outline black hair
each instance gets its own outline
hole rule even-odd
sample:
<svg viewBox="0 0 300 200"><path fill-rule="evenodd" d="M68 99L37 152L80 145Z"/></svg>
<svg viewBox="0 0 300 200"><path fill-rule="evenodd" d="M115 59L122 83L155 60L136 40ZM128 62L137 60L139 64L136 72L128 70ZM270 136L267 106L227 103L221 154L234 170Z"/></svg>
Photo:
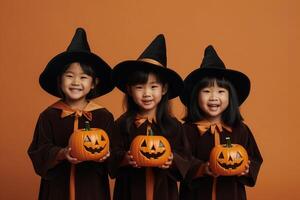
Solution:
<svg viewBox="0 0 300 200"><path fill-rule="evenodd" d="M170 112L169 104L168 100L169 100L168 96L169 92L167 91L162 97L161 101L158 103L156 111L156 122L158 126L158 127L163 134L168 134L170 127L174 126L174 119L173 121ZM156 77L158 82L162 84L163 87L167 87L168 84L161 74L154 71L149 70L145 70L143 71L136 71L130 74L128 77L126 82L128 87L133 86L139 84L145 84L148 80L149 74L154 74ZM124 101L124 105L126 109L127 119L126 117L125 129L127 133L129 133L131 127L134 123L135 118L139 111L139 107L138 106L134 101L132 97L127 92L125 95Z"/></svg>
<svg viewBox="0 0 300 200"><path fill-rule="evenodd" d="M94 85L94 89L91 89L87 95L86 94L86 99L91 99L92 96L94 96L96 86L98 82L97 81L96 73L94 71L92 67L88 64L80 62L78 62L83 72L88 75L92 77L92 82ZM61 80L63 75L67 70L70 66L72 64L76 62L72 62L64 66L60 72L57 79L57 85L58 91L60 95L63 100L65 99L65 95L61 89Z"/></svg>
<svg viewBox="0 0 300 200"><path fill-rule="evenodd" d="M184 121L189 122L193 122L200 121L205 119L205 114L200 108L198 102L199 91L204 88L209 86L213 86L215 83L220 87L227 89L229 93L229 104L228 106L222 114L221 118L224 123L230 126L234 126L240 123L243 119L241 114L239 110L239 106L238 99L235 88L234 87L231 83L231 82L224 78L216 77L205 77L197 82L197 83L193 88L190 96L190 100L187 106L187 113L185 117L184 116Z"/></svg>

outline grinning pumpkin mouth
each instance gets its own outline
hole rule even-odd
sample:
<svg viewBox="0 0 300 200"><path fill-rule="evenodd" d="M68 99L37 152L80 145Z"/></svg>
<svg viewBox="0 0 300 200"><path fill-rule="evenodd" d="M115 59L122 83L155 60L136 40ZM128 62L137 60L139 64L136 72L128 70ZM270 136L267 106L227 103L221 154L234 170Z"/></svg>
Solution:
<svg viewBox="0 0 300 200"><path fill-rule="evenodd" d="M142 154L144 156L149 159L157 159L162 156L165 152L165 150L162 151L164 152L152 153L144 152L140 150L140 151Z"/></svg>
<svg viewBox="0 0 300 200"><path fill-rule="evenodd" d="M227 169L235 169L240 166L242 166L240 165L244 162L242 160L240 163L236 163L232 164L220 163L218 160L218 163L222 168Z"/></svg>
<svg viewBox="0 0 300 200"><path fill-rule="evenodd" d="M105 148L106 144L102 147L96 148L88 147L84 145L85 149L89 152L93 154L95 154L99 153Z"/></svg>

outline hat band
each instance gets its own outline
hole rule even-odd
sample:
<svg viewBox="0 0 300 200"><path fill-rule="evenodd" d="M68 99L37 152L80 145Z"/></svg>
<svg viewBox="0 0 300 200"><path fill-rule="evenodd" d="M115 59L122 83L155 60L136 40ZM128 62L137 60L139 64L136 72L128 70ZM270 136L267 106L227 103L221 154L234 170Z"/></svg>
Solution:
<svg viewBox="0 0 300 200"><path fill-rule="evenodd" d="M138 61L141 61L156 65L162 67L164 67L162 64L155 60L150 58L140 58L142 59L138 59Z"/></svg>

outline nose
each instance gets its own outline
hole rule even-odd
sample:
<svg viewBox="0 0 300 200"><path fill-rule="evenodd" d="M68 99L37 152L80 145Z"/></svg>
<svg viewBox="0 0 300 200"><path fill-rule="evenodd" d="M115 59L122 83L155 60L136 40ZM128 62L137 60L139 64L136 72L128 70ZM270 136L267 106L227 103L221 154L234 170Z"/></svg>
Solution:
<svg viewBox="0 0 300 200"><path fill-rule="evenodd" d="M143 97L147 97L150 96L150 89L145 88L147 89L144 90Z"/></svg>
<svg viewBox="0 0 300 200"><path fill-rule="evenodd" d="M76 77L75 76L72 82L73 85L79 85L80 83L80 78Z"/></svg>
<svg viewBox="0 0 300 200"><path fill-rule="evenodd" d="M213 101L216 100L217 100L217 94L215 92L211 92L210 97L209 95L209 100Z"/></svg>

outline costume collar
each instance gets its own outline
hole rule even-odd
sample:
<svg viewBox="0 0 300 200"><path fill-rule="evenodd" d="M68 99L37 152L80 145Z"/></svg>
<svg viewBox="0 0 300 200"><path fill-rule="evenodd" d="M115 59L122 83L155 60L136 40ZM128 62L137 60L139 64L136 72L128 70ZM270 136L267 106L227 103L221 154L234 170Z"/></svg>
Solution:
<svg viewBox="0 0 300 200"><path fill-rule="evenodd" d="M137 114L135 118L134 124L135 122L136 127L140 127L146 120L148 124L152 124L152 123L156 122L156 118L154 117L144 116L140 116L142 115Z"/></svg>
<svg viewBox="0 0 300 200"><path fill-rule="evenodd" d="M221 133L223 132L223 128L229 132L233 132L232 131L231 127L228 126L221 122L217 123L212 123L206 120L203 120L193 123L198 126L197 127L199 131L200 135L203 135L206 131L210 129L211 134L215 134L216 132Z"/></svg>
<svg viewBox="0 0 300 200"><path fill-rule="evenodd" d="M62 110L61 117L62 118L66 117L70 115L75 114L75 116L80 117L83 115L89 120L91 121L92 119L92 115L91 111L99 109L104 107L99 105L92 101L89 101L88 103L83 110L75 109L73 109L68 105L62 101L61 100L55 103L51 106L50 107Z"/></svg>

